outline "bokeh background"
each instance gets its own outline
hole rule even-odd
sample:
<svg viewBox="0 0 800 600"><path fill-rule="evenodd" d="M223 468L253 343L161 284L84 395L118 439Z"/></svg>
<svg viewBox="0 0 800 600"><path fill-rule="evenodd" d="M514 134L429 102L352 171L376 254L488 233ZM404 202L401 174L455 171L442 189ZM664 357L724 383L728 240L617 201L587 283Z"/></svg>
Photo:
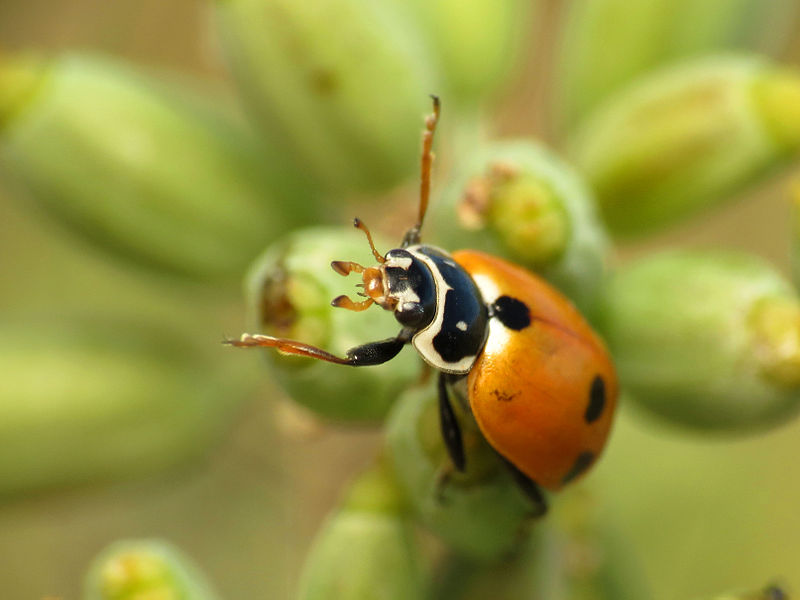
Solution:
<svg viewBox="0 0 800 600"><path fill-rule="evenodd" d="M380 437L373 428L325 424L291 403L263 376L261 362L217 347L223 335L244 329L243 304L237 287L213 290L149 272L110 258L50 220L0 170L0 312L11 320L50 319L66 314L101 315L118 311L162 319L209 349L212 361L227 375L232 390L248 384L247 401L233 401L215 431L193 458L122 478L3 494L0 498L0 587L2 598L79 597L82 578L93 555L119 537L161 537L172 541L194 558L226 598L291 598L303 559L326 512L333 505L344 483L366 464ZM765 433L734 437L688 431L665 424L637 410L624 407L606 455L590 478L630 543L657 600L707 597L728 589L757 586L775 579L800 594L800 423L796 420ZM4 0L0 4L0 51L86 49L108 53L156 69L173 69L209 82L210 87L232 89L204 3L188 1ZM667 245L694 244L745 249L768 259L788 276L791 239L788 184L793 173L784 172L722 207L663 233L620 247L622 261ZM561 2L547 0L526 44L522 66L504 95L493 102L489 112L498 134L528 135L554 143L554 127L548 120L554 64L553 51ZM396 237L399 218L380 220L389 203L377 204L369 215L376 227ZM800 66L800 34L782 50L785 62ZM344 224L352 216L346 198L335 210ZM391 198L414 197L414 184L394 192ZM12 395L0 398L5 413L14 402ZM2 456L0 461L25 463L24 457ZM15 339L2 339L0 344L13 350Z"/></svg>

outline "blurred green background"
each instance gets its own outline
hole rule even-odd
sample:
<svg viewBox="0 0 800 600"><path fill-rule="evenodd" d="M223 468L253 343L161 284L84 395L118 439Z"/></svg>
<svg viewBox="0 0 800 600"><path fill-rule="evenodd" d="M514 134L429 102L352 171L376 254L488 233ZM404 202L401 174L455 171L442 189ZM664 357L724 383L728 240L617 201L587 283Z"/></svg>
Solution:
<svg viewBox="0 0 800 600"><path fill-rule="evenodd" d="M379 442L379 432L369 427L327 425L291 403L260 374L263 367L256 357L228 352L218 344L222 337L244 331L244 307L236 280L217 290L153 273L110 258L50 220L0 170L0 312L12 323L47 322L61 315L95 316L119 312L168 323L207 352L206 359L218 369L230 403L203 445L188 452L194 460L168 460L156 474L136 474L112 483L100 480L25 493L11 492L0 498L0 587L4 598L78 597L86 567L100 549L119 538L161 537L187 551L227 598L288 598L294 595L298 574L315 532L347 481L366 464ZM709 597L728 589L750 588L775 579L800 594L800 423L797 419L768 432L745 437L687 431L668 425L626 405L622 409L606 454L588 479L596 495L629 541L657 600ZM232 88L211 28L208 6L197 2L66 0L3 0L0 4L0 53L34 48L54 52L73 48L99 50L157 69L166 67L205 79L224 91ZM785 172L728 204L660 234L620 246L623 261L672 244L732 247L760 254L788 275L791 240L788 183L793 174ZM504 95L489 107L498 134L531 136L557 144L556 126L549 118L554 92L548 82L557 68L553 54L561 3L549 0L525 44L523 65ZM389 202L367 208L372 226L396 237L404 218L387 209ZM800 66L800 34L782 52L788 63ZM344 224L352 215L345 201L330 212ZM414 198L414 184L395 193L394 198ZM0 344L13 352L17 340L6 333ZM440 144L437 152L447 162L448 148ZM185 399L184 411L193 411L191 399ZM11 394L0 402L14 404Z"/></svg>

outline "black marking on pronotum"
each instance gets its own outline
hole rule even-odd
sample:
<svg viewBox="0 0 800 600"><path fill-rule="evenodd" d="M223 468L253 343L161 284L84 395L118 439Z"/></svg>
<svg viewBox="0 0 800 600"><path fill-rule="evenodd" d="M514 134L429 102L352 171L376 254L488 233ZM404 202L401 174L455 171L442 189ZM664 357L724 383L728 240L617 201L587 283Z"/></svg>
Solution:
<svg viewBox="0 0 800 600"><path fill-rule="evenodd" d="M518 331L524 329L530 325L531 319L529 307L523 302L510 296L505 295L499 297L493 304L493 313L504 325L510 329Z"/></svg>
<svg viewBox="0 0 800 600"><path fill-rule="evenodd" d="M429 246L420 246L416 250L431 259L441 277L443 285L450 287L445 294L443 306L437 307L442 315L442 320L438 331L432 339L433 348L446 363L456 363L468 357L477 356L485 342L487 332L488 310L475 283L466 271L454 262L451 257Z"/></svg>
<svg viewBox="0 0 800 600"><path fill-rule="evenodd" d="M595 458L594 452L585 451L578 456L573 465L562 480L562 484L567 484L579 476L590 467Z"/></svg>
<svg viewBox="0 0 800 600"><path fill-rule="evenodd" d="M596 375L592 381L589 393L589 401L584 416L586 422L590 424L597 420L601 415L605 405L606 397L605 384L603 379L600 375Z"/></svg>
<svg viewBox="0 0 800 600"><path fill-rule="evenodd" d="M482 347L485 340L485 307L473 297L460 295L455 289L447 290L445 298L444 315L440 331L433 339L433 347L446 362L455 363L469 356L476 356ZM458 322L467 326L462 329L458 327Z"/></svg>

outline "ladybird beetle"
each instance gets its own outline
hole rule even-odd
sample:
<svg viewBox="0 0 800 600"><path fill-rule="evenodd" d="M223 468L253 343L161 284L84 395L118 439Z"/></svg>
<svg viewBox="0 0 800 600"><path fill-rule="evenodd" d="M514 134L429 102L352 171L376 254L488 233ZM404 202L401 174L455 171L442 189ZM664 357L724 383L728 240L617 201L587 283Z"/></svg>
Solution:
<svg viewBox="0 0 800 600"><path fill-rule="evenodd" d="M280 351L350 366L376 365L391 360L409 342L427 364L439 371L439 410L442 434L453 465L463 471L466 465L461 433L450 399L450 393L458 389L466 399L482 434L507 464L520 487L529 496L540 514L547 510L540 486L554 491L585 473L602 451L611 426L618 390L615 370L605 346L569 300L542 279L502 259L476 251L462 250L450 254L441 249L420 243L420 232L429 199L433 136L440 111L439 99L433 96L433 113L426 119L421 164L420 205L416 224L405 234L401 246L382 255L375 249L369 229L357 218L353 224L364 232L378 266L368 268L354 262L334 261L331 268L343 275L362 274L364 301L356 302L344 295L333 300L331 305L359 312L374 304L392 312L402 328L397 337L353 347L342 358L302 342L269 336L244 334L241 339L226 342L236 347L273 347Z"/></svg>

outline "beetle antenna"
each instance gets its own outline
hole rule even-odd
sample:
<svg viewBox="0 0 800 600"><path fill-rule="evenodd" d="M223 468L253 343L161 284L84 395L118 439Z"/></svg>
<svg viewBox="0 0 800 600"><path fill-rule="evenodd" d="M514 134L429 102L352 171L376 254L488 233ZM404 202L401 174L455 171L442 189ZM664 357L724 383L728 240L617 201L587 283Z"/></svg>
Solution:
<svg viewBox="0 0 800 600"><path fill-rule="evenodd" d="M433 102L433 113L428 116L425 121L425 130L423 134L423 142L421 160L420 200L418 216L416 224L405 234L402 246L406 247L409 245L419 243L421 229L427 210L429 202L432 164L434 156L432 149L434 135L439 118L441 102L438 96L431 95Z"/></svg>
<svg viewBox="0 0 800 600"><path fill-rule="evenodd" d="M353 226L361 230L365 233L373 255L378 262L382 264L385 262L385 259L375 248L371 234L368 228L359 218L355 218L353 222Z"/></svg>

